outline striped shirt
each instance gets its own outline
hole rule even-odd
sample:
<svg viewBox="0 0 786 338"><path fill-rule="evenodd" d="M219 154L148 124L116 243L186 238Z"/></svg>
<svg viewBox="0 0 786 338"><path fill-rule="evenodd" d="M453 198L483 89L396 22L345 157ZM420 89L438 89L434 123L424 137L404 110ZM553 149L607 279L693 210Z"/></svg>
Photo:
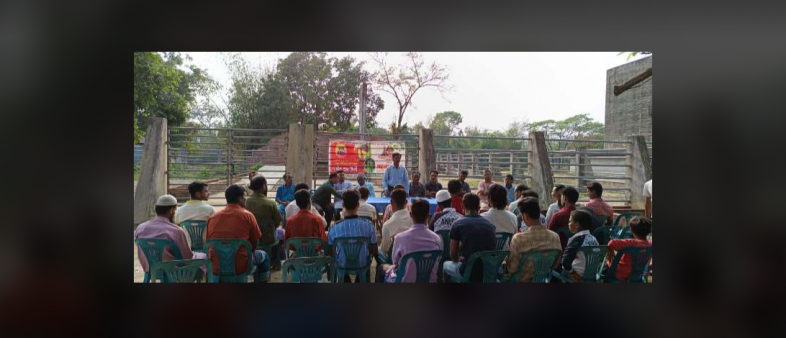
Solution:
<svg viewBox="0 0 786 338"><path fill-rule="evenodd" d="M346 257L340 248L336 246L336 239L346 237L369 237L371 245L377 243L376 231L370 222L355 215L356 216L348 216L343 220L335 224L330 228L328 236L328 244L332 246L336 247L337 264L344 267L346 263ZM369 255L368 247L364 246L361 250L360 264L363 266L368 263Z"/></svg>
<svg viewBox="0 0 786 338"><path fill-rule="evenodd" d="M464 216L460 214L453 208L446 208L441 212L433 216L434 220L432 223L433 231L436 232L442 230L450 230L454 222Z"/></svg>
<svg viewBox="0 0 786 338"><path fill-rule="evenodd" d="M510 253L507 267L510 274L516 273L520 263L521 255L524 253L537 250L554 249L561 249L560 238L558 234L547 229L546 226L542 225L532 225L526 231L514 235L510 243ZM527 260L523 267L518 282L530 282L534 273L534 266L532 260Z"/></svg>

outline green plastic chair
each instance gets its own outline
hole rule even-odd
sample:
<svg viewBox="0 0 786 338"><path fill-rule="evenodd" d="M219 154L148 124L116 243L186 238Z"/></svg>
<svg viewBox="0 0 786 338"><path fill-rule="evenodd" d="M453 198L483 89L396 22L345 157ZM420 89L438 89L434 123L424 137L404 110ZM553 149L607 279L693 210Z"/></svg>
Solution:
<svg viewBox="0 0 786 338"><path fill-rule="evenodd" d="M300 257L286 260L283 264L282 269L282 283L288 283L288 278L289 270L292 269L292 283L322 283L322 276L326 269L328 270L327 284L333 281L333 276L336 274L334 261L332 257Z"/></svg>
<svg viewBox="0 0 786 338"><path fill-rule="evenodd" d="M555 232L560 236L561 242L563 236L565 239L565 243L567 243L570 238L575 234L570 231L569 227L560 227L562 228L558 228ZM564 245L563 248L564 250Z"/></svg>
<svg viewBox="0 0 786 338"><path fill-rule="evenodd" d="M393 245L391 245L388 250L385 254L378 252L377 256L378 260L378 264L392 264L392 257Z"/></svg>
<svg viewBox="0 0 786 338"><path fill-rule="evenodd" d="M623 226L615 232L614 238L621 239L629 239L634 238L630 226Z"/></svg>
<svg viewBox="0 0 786 338"><path fill-rule="evenodd" d="M182 256L179 247L172 241L168 239L144 238L140 238L134 241L142 251L148 263L148 272L145 272L143 283L147 283L150 282L151 273L156 267L158 263L162 262L163 253L166 247L169 247L174 259L181 260Z"/></svg>
<svg viewBox="0 0 786 338"><path fill-rule="evenodd" d="M216 279L212 272L212 262L208 259L188 259L186 260L176 260L158 263L152 273L154 283L157 276L162 276L162 283L202 283L200 268L204 265L206 269L208 283L215 283Z"/></svg>
<svg viewBox="0 0 786 338"><path fill-rule="evenodd" d="M218 257L219 263L219 273L217 277L218 282L235 283L247 283L249 275L253 275L256 271L256 267L253 263L253 254L250 243L244 239L212 239L205 242L205 248L208 253L211 246ZM239 274L236 273L235 264L236 255L241 246L245 247L246 252L248 259L248 267L247 271ZM257 279L255 275L255 280Z"/></svg>
<svg viewBox="0 0 786 338"><path fill-rule="evenodd" d="M546 249L527 252L522 254L516 271L507 282L517 283L522 272L526 261L531 259L534 266L533 276L530 282L535 283L546 283L550 282L554 266L556 261L559 257L561 250L557 249Z"/></svg>
<svg viewBox="0 0 786 338"><path fill-rule="evenodd" d="M291 258L315 257L319 257L317 248L321 245L322 251L325 252L328 246L327 242L321 238L313 237L297 237L286 240L285 245L286 250L288 253L290 247L294 247L294 254Z"/></svg>
<svg viewBox="0 0 786 338"><path fill-rule="evenodd" d="M578 251L584 253L586 263L584 273L582 280L583 283L598 283L602 278L602 269L606 261L606 256L608 248L605 244L600 246L591 246L581 247ZM570 278L565 277L555 271L552 271L553 276L567 283L574 283L574 281Z"/></svg>
<svg viewBox="0 0 786 338"><path fill-rule="evenodd" d="M649 268L649 263L652 257L652 246L648 246L644 247L630 247L617 251L610 267L603 278L606 283L622 283L623 281L618 280L616 277L616 270L620 260L624 254L630 255L632 264L631 268L631 272L629 276L628 283L645 283Z"/></svg>
<svg viewBox="0 0 786 338"><path fill-rule="evenodd" d="M366 277L371 265L372 258L370 254L365 265L360 266L361 253L363 252L362 248L368 248L370 244L370 239L367 237L344 237L340 238L336 238L337 254L340 250L345 258L345 266L341 266L336 260L336 274L334 274L334 282L343 283L345 275L356 275L356 278L359 278L361 282L369 282Z"/></svg>
<svg viewBox="0 0 786 338"><path fill-rule="evenodd" d="M450 230L445 229L435 232L442 238L443 246L442 255L439 263L438 270L438 282L443 282L443 265L445 261L450 259L450 237L449 239Z"/></svg>
<svg viewBox="0 0 786 338"><path fill-rule="evenodd" d="M430 283L430 279L434 266L439 263L442 255L442 250L431 250L429 251L421 251L409 253L403 256L399 262L395 283L402 283L409 260L413 260L416 268L416 283Z"/></svg>
<svg viewBox="0 0 786 338"><path fill-rule="evenodd" d="M483 283L499 283L499 273L503 262L509 255L510 251L506 250L495 250L491 251L482 251L472 254L469 259L461 280L451 276L451 281L457 283L469 283L472 270L475 263L479 260L483 263Z"/></svg>
<svg viewBox="0 0 786 338"><path fill-rule="evenodd" d="M616 238L617 233L621 228L617 226L603 226L595 229L591 234L598 240L599 244L603 245L607 245L610 240Z"/></svg>
<svg viewBox="0 0 786 338"><path fill-rule="evenodd" d="M612 224L616 226L622 225L620 223L622 219L625 219L627 225L633 217L639 216L643 216L643 214L639 212L624 212L617 216Z"/></svg>
<svg viewBox="0 0 786 338"><path fill-rule="evenodd" d="M496 250L504 250L506 244L509 244L513 235L512 233L498 232L500 233L496 233Z"/></svg>
<svg viewBox="0 0 786 338"><path fill-rule="evenodd" d="M191 250L203 252L204 250L204 243L206 227L207 221L203 220L187 220L180 223L181 227L185 229L189 235L191 242Z"/></svg>

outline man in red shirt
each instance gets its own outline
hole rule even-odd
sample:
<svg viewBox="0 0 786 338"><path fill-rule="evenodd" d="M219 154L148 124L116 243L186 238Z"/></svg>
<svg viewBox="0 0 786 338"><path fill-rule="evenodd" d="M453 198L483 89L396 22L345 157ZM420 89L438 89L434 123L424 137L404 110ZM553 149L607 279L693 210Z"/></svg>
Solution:
<svg viewBox="0 0 786 338"><path fill-rule="evenodd" d="M579 193L577 189L569 185L563 192L561 197L562 199L563 208L558 212L553 215L548 227L551 230L560 234L560 239L563 251L569 239L563 234L557 231L561 228L568 228L569 221L571 212L576 209L575 205L579 198Z"/></svg>
<svg viewBox="0 0 786 338"><path fill-rule="evenodd" d="M302 189L295 192L295 202L300 210L293 216L286 221L285 240L298 237L312 237L321 238L327 242L327 236L322 225L322 218L317 214L311 213L311 197L310 192L306 189ZM295 250L294 246L290 246L289 250ZM321 245L316 250L322 250Z"/></svg>
<svg viewBox="0 0 786 338"><path fill-rule="evenodd" d="M596 216L605 216L604 219L606 219L606 224L611 224L613 221L613 208L607 203L602 199L603 188L601 184L597 182L592 182L586 186L587 190L587 195L590 200L586 205L588 207L592 209Z"/></svg>
<svg viewBox="0 0 786 338"><path fill-rule="evenodd" d="M226 208L214 214L208 220L206 228L206 239L243 239L249 241L253 254L253 264L257 266L257 272L254 277L256 282L265 282L269 279L270 260L265 252L261 250L256 250L261 233L255 217L252 213L245 209L245 189L238 185L232 185L226 189L225 196L227 203ZM250 269L245 247L241 247L236 255L235 264L236 273L242 273ZM219 260L216 251L210 248L208 257L212 260L214 274L219 274Z"/></svg>
<svg viewBox="0 0 786 338"><path fill-rule="evenodd" d="M462 183L458 180L450 180L448 184L448 191L451 195L451 207L455 209L458 214L464 215L463 201L463 197L464 193L462 190ZM441 211L440 209L436 211Z"/></svg>
<svg viewBox="0 0 786 338"><path fill-rule="evenodd" d="M631 231L634 237L633 239L613 239L608 243L607 264L610 266L617 251L630 247L647 247L653 245L645 238L651 233L652 222L650 219L642 217L635 217L630 223ZM632 262L630 255L624 254L620 259L616 269L615 277L620 281L627 282L630 275Z"/></svg>

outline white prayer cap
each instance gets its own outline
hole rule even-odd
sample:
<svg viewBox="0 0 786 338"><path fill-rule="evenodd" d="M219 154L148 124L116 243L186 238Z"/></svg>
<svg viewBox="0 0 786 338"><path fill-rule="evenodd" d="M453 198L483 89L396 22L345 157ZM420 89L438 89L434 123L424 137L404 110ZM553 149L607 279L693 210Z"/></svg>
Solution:
<svg viewBox="0 0 786 338"><path fill-rule="evenodd" d="M159 197L156 203L156 206L173 206L177 205L177 201L175 197L169 194L167 194Z"/></svg>
<svg viewBox="0 0 786 338"><path fill-rule="evenodd" d="M436 199L438 203L444 202L445 201L451 199L451 197L450 193L446 190L441 190L436 193Z"/></svg>

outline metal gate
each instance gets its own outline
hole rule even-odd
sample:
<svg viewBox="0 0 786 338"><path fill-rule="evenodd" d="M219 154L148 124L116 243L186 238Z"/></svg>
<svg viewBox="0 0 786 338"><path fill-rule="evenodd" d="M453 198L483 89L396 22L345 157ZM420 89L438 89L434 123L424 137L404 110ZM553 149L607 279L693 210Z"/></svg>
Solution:
<svg viewBox="0 0 786 338"><path fill-rule="evenodd" d="M169 127L167 137L167 190L180 201L188 200L189 196L187 187L191 182L200 181L207 183L211 192L211 199L223 199L223 192L228 186L248 177L249 172L263 166L286 164L287 137L287 129L258 129Z"/></svg>

